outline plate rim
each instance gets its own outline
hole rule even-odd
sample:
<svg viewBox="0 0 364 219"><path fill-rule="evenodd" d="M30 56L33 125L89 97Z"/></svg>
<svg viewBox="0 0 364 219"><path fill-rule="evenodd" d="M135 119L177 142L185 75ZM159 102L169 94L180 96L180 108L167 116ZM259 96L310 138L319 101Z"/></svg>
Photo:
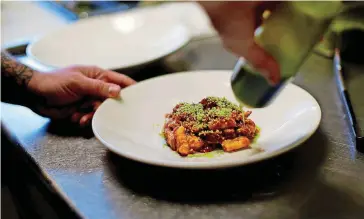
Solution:
<svg viewBox="0 0 364 219"><path fill-rule="evenodd" d="M307 141L318 129L320 125L322 117L322 111L320 106L317 100L307 91L301 87L293 83L287 84L304 92L310 96L317 108L318 112L318 118L313 128L306 136L295 142L291 144L277 150L272 151L267 154L259 154L255 155L253 159L243 159L239 162L233 161L235 162L218 163L200 162L196 163L188 162L173 162L167 163L158 161L154 161L151 159L144 159L137 156L133 156L133 153L126 152L122 152L118 151L115 147L106 142L99 134L95 129L95 118L97 117L99 110L96 111L92 120L91 124L93 133L98 141L106 148L119 156L138 162L154 166L164 167L168 168L187 169L222 169L227 168L238 167L247 165L259 162L264 160L271 159L287 152L299 146L303 143ZM172 77L177 75L188 74L202 73L213 72L227 73L232 74L232 71L228 70L197 70L195 71L183 71L155 77L142 81L134 85L130 86L130 88L135 86L140 83L150 82L151 81L166 77ZM101 104L99 108L107 101L113 100L113 98L109 98ZM128 87L123 89L128 89Z"/></svg>
<svg viewBox="0 0 364 219"><path fill-rule="evenodd" d="M138 9L133 9L129 11L122 13L111 14L107 14L78 21L65 26L57 30L44 35L40 36L36 38L27 46L26 51L27 56L40 64L53 69L64 68L69 66L61 66L63 67L53 65L48 63L48 64L38 58L34 54L34 48L40 41L58 34L58 33L66 31L71 28L75 26L80 25L87 23L94 22L95 20L104 19L110 18L118 16L137 16L134 14L142 13L143 10L153 10L153 8L142 8ZM118 66L111 66L107 67L103 66L101 67L110 70L125 70L132 69L137 67L142 66L155 62L164 58L182 49L188 45L192 41L192 37L191 32L187 26L183 22L179 22L174 25L177 28L183 28L185 35L184 39L180 41L180 43L172 50L167 53L163 54L147 60L143 62L139 62L132 65Z"/></svg>

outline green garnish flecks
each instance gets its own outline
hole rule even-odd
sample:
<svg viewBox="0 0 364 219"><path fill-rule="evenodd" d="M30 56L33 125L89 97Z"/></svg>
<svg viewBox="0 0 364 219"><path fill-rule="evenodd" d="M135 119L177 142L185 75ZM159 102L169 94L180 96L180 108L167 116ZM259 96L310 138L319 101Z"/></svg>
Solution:
<svg viewBox="0 0 364 219"><path fill-rule="evenodd" d="M218 118L229 118L233 112L244 113L241 107L237 104L232 103L224 97L213 97L211 96L204 99L207 103L213 104L213 107L204 110L204 105L200 103L187 103L185 102L179 103L178 107L174 113L177 115L182 115L186 116L186 122L193 122L193 129L199 130L208 128L207 122L213 119Z"/></svg>
<svg viewBox="0 0 364 219"><path fill-rule="evenodd" d="M228 108L233 110L240 111L242 110L240 106L239 108L239 105L233 103L228 100L228 99L224 97L220 98L222 97L207 97L206 99L211 102L215 102L219 108Z"/></svg>
<svg viewBox="0 0 364 219"><path fill-rule="evenodd" d="M214 103L218 106L205 110L204 111L203 105L200 103L187 103L183 102L179 104L179 108L174 112L178 115L179 114L187 114L193 117L195 121L203 122L205 115L209 116L218 117L229 117L233 111L242 112L242 108L238 105L230 102L225 97L221 98L217 97L208 97L205 99L209 102Z"/></svg>
<svg viewBox="0 0 364 219"><path fill-rule="evenodd" d="M207 115L211 117L229 117L233 111L233 109L231 108L219 108L213 107L207 111Z"/></svg>
<svg viewBox="0 0 364 219"><path fill-rule="evenodd" d="M193 116L193 118L199 121L203 119L204 113L203 105L199 103L197 104L184 103L180 103L180 105L176 112L176 114L187 114Z"/></svg>

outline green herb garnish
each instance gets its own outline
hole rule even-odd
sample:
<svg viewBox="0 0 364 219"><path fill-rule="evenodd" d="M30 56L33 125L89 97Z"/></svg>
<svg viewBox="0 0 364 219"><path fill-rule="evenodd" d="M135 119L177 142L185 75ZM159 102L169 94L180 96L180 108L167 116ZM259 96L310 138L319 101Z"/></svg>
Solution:
<svg viewBox="0 0 364 219"><path fill-rule="evenodd" d="M192 129L199 130L207 129L209 121L219 118L230 118L233 112L240 113L244 113L240 106L229 101L224 97L223 98L217 97L208 97L203 100L207 101L207 105L212 105L213 107L208 108L204 110L204 105L200 103L189 103L183 102L178 105L178 107L174 113L175 115L185 117L185 122L189 123L192 122Z"/></svg>

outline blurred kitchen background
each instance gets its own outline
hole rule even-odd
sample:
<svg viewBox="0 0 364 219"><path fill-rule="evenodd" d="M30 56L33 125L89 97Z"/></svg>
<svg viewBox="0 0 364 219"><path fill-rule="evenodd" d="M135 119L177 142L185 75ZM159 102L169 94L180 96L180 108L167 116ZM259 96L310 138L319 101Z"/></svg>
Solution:
<svg viewBox="0 0 364 219"><path fill-rule="evenodd" d="M185 3L181 2L169 3L173 1L1 1L1 42L2 48L7 47L12 47L26 43L36 38L50 33L78 20L105 14L116 13L122 13L136 7L144 7L157 5L165 3L172 4ZM363 16L356 16L363 13L362 9L358 9L361 10L355 16L352 12L344 14L338 18L332 29L335 31L328 31L323 42L316 50L323 55L330 57L332 56L332 44L333 32L340 31L350 26L360 26L364 29ZM199 31L199 35L214 35L212 28L208 23L208 18L202 18L204 15L200 10L200 18L204 22L196 21L195 31ZM182 11L181 7L181 13L185 13L185 18L188 19L192 15L196 14L196 10L188 10ZM197 7L195 3L190 2L189 4L193 4Z"/></svg>
<svg viewBox="0 0 364 219"><path fill-rule="evenodd" d="M216 32L212 27L207 16L200 6L195 2L154 1L1 1L1 48L7 48L10 53L14 55L25 55L27 46L34 41L50 34L66 26L79 21L102 15L107 15L111 14L118 15L137 8L147 8L160 9L167 20L172 20L184 23L191 33L192 39L216 36ZM27 57L18 57L20 61L34 68L39 69L39 63L35 62Z"/></svg>
<svg viewBox="0 0 364 219"><path fill-rule="evenodd" d="M8 45L15 44L21 41L31 39L35 37L49 33L77 20L99 15L125 11L133 8L138 5L138 1L1 1L1 27L2 31L1 36L1 41L2 45Z"/></svg>

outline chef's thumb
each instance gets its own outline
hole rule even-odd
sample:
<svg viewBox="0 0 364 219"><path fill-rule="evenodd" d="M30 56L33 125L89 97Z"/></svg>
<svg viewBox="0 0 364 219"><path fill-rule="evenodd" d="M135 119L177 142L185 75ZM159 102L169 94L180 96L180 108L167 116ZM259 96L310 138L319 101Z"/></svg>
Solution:
<svg viewBox="0 0 364 219"><path fill-rule="evenodd" d="M85 78L85 79L81 86L81 92L85 95L93 96L98 97L104 98L117 97L119 94L121 89L119 85L114 84L105 82L97 79L87 78Z"/></svg>

